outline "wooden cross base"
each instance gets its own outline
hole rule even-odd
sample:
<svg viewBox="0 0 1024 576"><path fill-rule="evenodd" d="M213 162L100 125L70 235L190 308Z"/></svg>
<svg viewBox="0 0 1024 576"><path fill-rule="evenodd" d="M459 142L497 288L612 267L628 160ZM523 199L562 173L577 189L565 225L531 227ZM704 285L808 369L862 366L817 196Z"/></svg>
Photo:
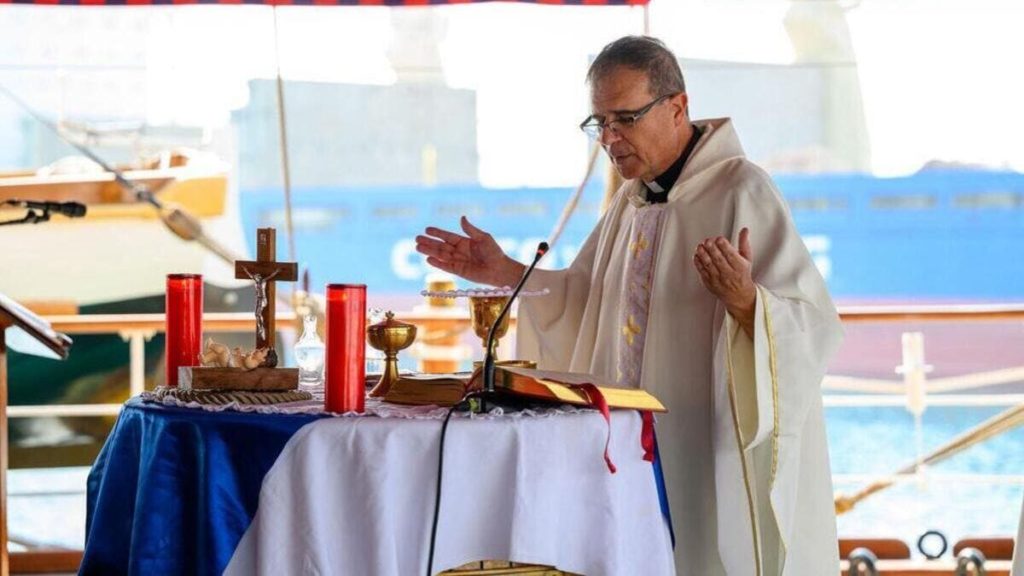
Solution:
<svg viewBox="0 0 1024 576"><path fill-rule="evenodd" d="M187 390L205 390L273 392L295 390L298 386L298 368L270 368L262 367L251 369L224 367L180 367L178 389Z"/></svg>

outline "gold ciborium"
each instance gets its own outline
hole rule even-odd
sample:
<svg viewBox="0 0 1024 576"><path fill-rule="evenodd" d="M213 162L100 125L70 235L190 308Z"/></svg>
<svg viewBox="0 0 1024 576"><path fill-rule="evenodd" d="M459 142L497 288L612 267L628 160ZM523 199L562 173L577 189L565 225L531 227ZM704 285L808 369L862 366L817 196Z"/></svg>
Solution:
<svg viewBox="0 0 1024 576"><path fill-rule="evenodd" d="M398 362L397 358L398 352L408 347L414 342L417 330L416 326L396 320L392 311L387 311L385 320L367 328L367 341L374 348L385 353L385 367L380 380L368 394L372 397L383 397L399 377Z"/></svg>
<svg viewBox="0 0 1024 576"><path fill-rule="evenodd" d="M475 334L482 339L482 346L486 348L488 335L491 328L508 299L508 296L470 296L470 312L473 329ZM494 339L492 345L491 353L495 359L499 341L507 332L509 325L509 316L507 313L495 330Z"/></svg>

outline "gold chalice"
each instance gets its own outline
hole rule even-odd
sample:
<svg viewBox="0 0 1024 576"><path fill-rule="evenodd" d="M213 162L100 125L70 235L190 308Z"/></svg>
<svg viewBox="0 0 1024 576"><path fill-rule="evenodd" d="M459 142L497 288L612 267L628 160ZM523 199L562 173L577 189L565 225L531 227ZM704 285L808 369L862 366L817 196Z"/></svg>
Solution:
<svg viewBox="0 0 1024 576"><path fill-rule="evenodd" d="M482 339L482 345L486 348L488 335L491 328L508 299L508 296L470 296L470 312L473 329L475 334ZM499 341L507 332L509 325L509 316L507 313L495 330L494 339L492 345L491 353L495 359Z"/></svg>
<svg viewBox="0 0 1024 576"><path fill-rule="evenodd" d="M367 328L367 339L370 346L385 353L385 367L380 380L368 394L372 397L383 397L399 377L398 362L397 358L398 352L408 347L414 342L417 330L416 326L394 319L393 311L387 311L385 320Z"/></svg>

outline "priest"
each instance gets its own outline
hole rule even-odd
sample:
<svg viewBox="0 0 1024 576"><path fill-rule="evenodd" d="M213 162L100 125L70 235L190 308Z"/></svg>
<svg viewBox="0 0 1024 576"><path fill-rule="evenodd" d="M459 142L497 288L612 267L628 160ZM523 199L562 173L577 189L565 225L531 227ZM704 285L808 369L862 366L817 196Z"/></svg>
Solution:
<svg viewBox="0 0 1024 576"><path fill-rule="evenodd" d="M590 373L601 379L650 391L670 409L656 424L675 535L676 571L683 576L754 575L817 576L838 573L837 537L820 387L826 365L841 341L841 326L834 306L770 176L746 159L730 119L690 121L684 80L675 56L657 39L630 36L604 47L589 69L592 113L580 127L598 140L625 181L569 269L536 271L527 288L551 290L548 296L521 301L517 356L538 361L540 368ZM500 286L516 284L525 267L504 254L491 236L462 218L462 234L430 227L416 241L429 264L475 282Z"/></svg>

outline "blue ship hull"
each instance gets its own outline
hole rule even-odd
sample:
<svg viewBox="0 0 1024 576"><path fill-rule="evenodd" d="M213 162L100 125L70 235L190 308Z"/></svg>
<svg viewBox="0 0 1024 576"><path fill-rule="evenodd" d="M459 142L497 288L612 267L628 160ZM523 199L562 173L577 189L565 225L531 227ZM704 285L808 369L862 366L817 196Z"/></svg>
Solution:
<svg viewBox="0 0 1024 576"><path fill-rule="evenodd" d="M1010 172L934 171L894 179L854 175L776 176L775 180L791 208L797 226L835 298L840 301L1006 301L1024 298L1024 260L1018 256L1024 228L1024 174ZM314 289L328 282L363 282L377 295L415 294L423 288L428 266L414 250L414 236L430 225L456 229L461 214L493 234L508 252L526 261L539 241L547 239L572 191L568 188L489 189L479 186L450 186L429 187L301 188L294 190L296 243L301 266L309 268ZM596 182L589 186L561 239L544 262L549 269L568 266L596 222L604 184ZM241 207L245 230L268 225L284 230L282 193L276 189L243 189Z"/></svg>

